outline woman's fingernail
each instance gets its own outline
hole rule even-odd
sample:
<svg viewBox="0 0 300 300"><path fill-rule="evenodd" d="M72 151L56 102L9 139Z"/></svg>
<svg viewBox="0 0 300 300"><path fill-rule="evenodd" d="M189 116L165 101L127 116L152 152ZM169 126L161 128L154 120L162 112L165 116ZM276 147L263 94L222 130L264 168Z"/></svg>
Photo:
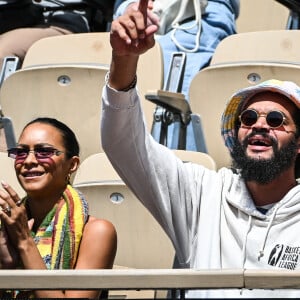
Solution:
<svg viewBox="0 0 300 300"><path fill-rule="evenodd" d="M4 188L7 187L8 187L8 185L5 181L1 180L1 184Z"/></svg>

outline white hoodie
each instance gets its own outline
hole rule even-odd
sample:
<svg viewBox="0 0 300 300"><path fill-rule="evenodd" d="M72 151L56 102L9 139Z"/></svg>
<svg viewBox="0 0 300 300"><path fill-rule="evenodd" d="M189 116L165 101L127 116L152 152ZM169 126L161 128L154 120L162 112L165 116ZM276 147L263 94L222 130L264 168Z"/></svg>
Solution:
<svg viewBox="0 0 300 300"><path fill-rule="evenodd" d="M103 91L103 104L101 137L104 150L121 177L158 221L173 242L181 268L204 269L232 269L236 268L251 269L300 269L300 185L294 187L281 201L276 204L264 215L257 210L241 177L229 169L223 168L216 172L193 163L184 163L174 155L172 151L154 141L145 126L138 96L135 89L126 92L118 92L106 86ZM231 289L227 290L204 290L188 291L187 297L216 297L221 298L230 297L260 298L265 297L300 297L300 290L246 290Z"/></svg>

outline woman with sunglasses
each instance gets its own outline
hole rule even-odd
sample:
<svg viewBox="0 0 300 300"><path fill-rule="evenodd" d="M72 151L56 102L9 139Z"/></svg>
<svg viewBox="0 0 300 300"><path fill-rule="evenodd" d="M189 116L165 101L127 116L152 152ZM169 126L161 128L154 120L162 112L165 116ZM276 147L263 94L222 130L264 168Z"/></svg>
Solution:
<svg viewBox="0 0 300 300"><path fill-rule="evenodd" d="M16 148L8 149L8 155L15 160L15 169L18 180L27 195L21 200L10 185L2 180L2 189L0 193L0 217L1 221L0 242L0 265L2 269L8 268L41 269L93 269L112 268L116 252L116 234L114 226L108 221L89 216L87 201L84 196L70 184L70 175L77 170L79 163L79 145L73 132L64 124L56 119L48 118L39 118L32 121L25 126L20 136ZM37 291L0 291L1 298L8 297L28 298L32 296L36 298L98 298L101 291L53 291L39 290Z"/></svg>
<svg viewBox="0 0 300 300"><path fill-rule="evenodd" d="M170 238L175 248L178 267L200 270L237 269L300 270L300 186L298 182L300 167L300 88L297 84L287 81L269 80L236 92L227 104L221 120L221 132L233 161L232 165L215 171L198 164L182 162L171 150L155 141L148 132L144 122L140 99L136 86L137 80L136 73L139 57L154 45L154 34L157 29L157 24L150 11L143 10L144 5L140 5L138 10L128 10L121 16L113 21L110 38L113 54L106 85L103 90L101 136L103 149L122 178L161 225ZM230 289L190 290L186 292L186 298L257 298L300 298L300 289L264 289L228 288ZM148 21L145 25L144 18L148 13Z"/></svg>

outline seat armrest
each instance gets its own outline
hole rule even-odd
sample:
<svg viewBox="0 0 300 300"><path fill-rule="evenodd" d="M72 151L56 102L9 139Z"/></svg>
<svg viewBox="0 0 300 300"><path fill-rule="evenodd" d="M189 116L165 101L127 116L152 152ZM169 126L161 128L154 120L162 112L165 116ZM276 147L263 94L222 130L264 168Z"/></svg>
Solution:
<svg viewBox="0 0 300 300"><path fill-rule="evenodd" d="M184 94L181 93L171 92L163 90L153 90L155 91L150 91L146 93L145 98L150 101L172 112L176 113L185 114L191 114L191 110L190 106L188 102L185 98Z"/></svg>

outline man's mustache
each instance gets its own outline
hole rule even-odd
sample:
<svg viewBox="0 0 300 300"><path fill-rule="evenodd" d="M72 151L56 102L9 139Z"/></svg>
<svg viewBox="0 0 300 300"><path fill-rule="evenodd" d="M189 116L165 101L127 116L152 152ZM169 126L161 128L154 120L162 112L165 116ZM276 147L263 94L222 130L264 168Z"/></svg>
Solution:
<svg viewBox="0 0 300 300"><path fill-rule="evenodd" d="M242 145L244 149L248 146L249 142L249 138L250 139L255 136L261 136L262 138L269 139L271 141L271 145L273 149L277 147L278 143L276 139L268 134L268 133L262 130L253 130L251 133L246 136L242 144Z"/></svg>

